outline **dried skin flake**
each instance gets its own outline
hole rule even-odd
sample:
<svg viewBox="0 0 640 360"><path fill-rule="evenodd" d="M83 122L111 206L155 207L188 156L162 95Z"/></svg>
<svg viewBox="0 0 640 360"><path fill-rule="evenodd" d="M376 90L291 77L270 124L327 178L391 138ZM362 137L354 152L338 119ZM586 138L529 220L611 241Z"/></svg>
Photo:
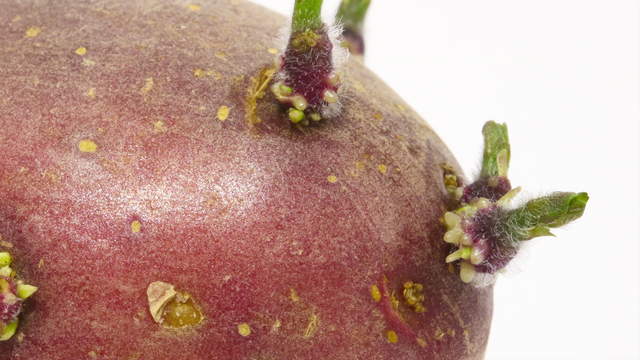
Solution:
<svg viewBox="0 0 640 360"><path fill-rule="evenodd" d="M149 306L149 310L154 320L158 323L162 323L163 317L164 309L169 302L174 299L177 294L173 285L160 281L150 283L147 289L147 294Z"/></svg>

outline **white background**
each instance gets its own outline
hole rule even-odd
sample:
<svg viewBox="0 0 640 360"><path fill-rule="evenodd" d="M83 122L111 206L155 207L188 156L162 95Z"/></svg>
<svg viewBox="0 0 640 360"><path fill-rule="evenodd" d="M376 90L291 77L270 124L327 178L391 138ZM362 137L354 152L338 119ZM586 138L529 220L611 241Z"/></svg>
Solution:
<svg viewBox="0 0 640 360"><path fill-rule="evenodd" d="M482 144L480 130L485 121L491 119L508 123L512 145L511 180L514 185L522 185L529 196L557 190L589 192L591 199L584 217L565 229L556 231L557 238L538 238L527 250L524 258L496 283L494 319L486 360L553 359L640 359L640 290L639 171L640 155L639 3L634 0L400 0L373 0L367 22L367 65L389 84L435 128L470 175L478 170ZM256 0L256 2L283 13L289 13L294 0ZM326 17L332 17L339 0L325 0Z"/></svg>

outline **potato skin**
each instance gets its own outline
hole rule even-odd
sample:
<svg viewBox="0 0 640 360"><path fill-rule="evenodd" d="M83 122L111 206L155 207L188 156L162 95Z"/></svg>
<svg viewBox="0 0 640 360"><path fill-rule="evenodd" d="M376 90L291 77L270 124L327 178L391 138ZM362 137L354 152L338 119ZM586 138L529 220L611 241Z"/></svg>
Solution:
<svg viewBox="0 0 640 360"><path fill-rule="evenodd" d="M0 345L0 359L175 359L482 359L489 331L492 308L492 287L479 289L464 284L443 263L448 251L439 219L447 205L440 164L458 165L438 136L391 90L355 59L346 64L343 115L302 130L293 129L269 93L252 105L260 72L273 64L277 35L286 20L260 7L238 0L209 0L191 4L181 1L90 1L0 0L0 235L16 259L15 267L24 279L40 288L22 315L19 335ZM152 320L145 292L151 281L167 281L191 294L204 313L205 321L197 327L180 330L165 329ZM423 284L425 313L414 312L403 300L402 288L406 280ZM370 295L372 284L383 292L379 302ZM248 324L252 333L242 337L238 325ZM397 333L397 343L389 342L389 330ZM400 303L395 310L391 295Z"/></svg>

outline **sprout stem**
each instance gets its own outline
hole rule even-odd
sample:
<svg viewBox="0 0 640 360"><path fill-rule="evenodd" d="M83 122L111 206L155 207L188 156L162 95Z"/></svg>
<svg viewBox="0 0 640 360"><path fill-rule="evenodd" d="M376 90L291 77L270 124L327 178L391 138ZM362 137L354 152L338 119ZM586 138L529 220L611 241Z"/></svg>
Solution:
<svg viewBox="0 0 640 360"><path fill-rule="evenodd" d="M510 157L510 147L507 128L506 124L499 124L490 120L484 126L482 131L484 136L484 151L482 163L482 167L480 177L485 178L497 176L501 176L506 177L508 169Z"/></svg>
<svg viewBox="0 0 640 360"><path fill-rule="evenodd" d="M323 23L321 17L321 11L323 0L296 0L295 2L292 21L292 32L296 33L308 30L316 30L322 27Z"/></svg>
<svg viewBox="0 0 640 360"><path fill-rule="evenodd" d="M366 14L372 0L342 0L342 1L336 16L336 21L340 23L345 27L353 31L361 32Z"/></svg>
<svg viewBox="0 0 640 360"><path fill-rule="evenodd" d="M521 207L507 212L503 222L507 228L508 235L512 240L519 241L528 240L540 236L549 236L553 234L548 229L562 226L582 216L589 198L588 194L583 192L579 193L560 192L531 200Z"/></svg>

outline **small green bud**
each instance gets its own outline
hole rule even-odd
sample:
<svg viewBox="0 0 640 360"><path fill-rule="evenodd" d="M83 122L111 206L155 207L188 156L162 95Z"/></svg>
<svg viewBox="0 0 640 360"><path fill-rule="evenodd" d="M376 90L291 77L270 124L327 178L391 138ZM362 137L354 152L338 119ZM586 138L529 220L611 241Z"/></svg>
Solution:
<svg viewBox="0 0 640 360"><path fill-rule="evenodd" d="M4 266L0 268L0 276L9 277L13 275L13 269L9 266Z"/></svg>
<svg viewBox="0 0 640 360"><path fill-rule="evenodd" d="M291 122L295 124L300 123L304 118L305 117L304 112L294 108L290 108L289 111L288 115Z"/></svg>
<svg viewBox="0 0 640 360"><path fill-rule="evenodd" d="M292 94L293 90L292 88L284 84L280 84L279 88L280 94L282 94L284 96L288 96Z"/></svg>
<svg viewBox="0 0 640 360"><path fill-rule="evenodd" d="M26 299L33 295L38 289L36 286L25 284L19 283L17 286L17 290L16 294L19 298L23 299Z"/></svg>
<svg viewBox="0 0 640 360"><path fill-rule="evenodd" d="M307 108L308 104L307 100L302 96L298 95L296 96L294 96L291 100L293 106L297 109L301 111L303 111Z"/></svg>
<svg viewBox="0 0 640 360"><path fill-rule="evenodd" d="M10 339L15 333L17 329L18 325L18 319L15 319L15 320L8 324L2 329L0 331L0 341L5 341Z"/></svg>
<svg viewBox="0 0 640 360"><path fill-rule="evenodd" d="M7 252L0 252L0 267L8 266L11 265L12 261L12 256Z"/></svg>

